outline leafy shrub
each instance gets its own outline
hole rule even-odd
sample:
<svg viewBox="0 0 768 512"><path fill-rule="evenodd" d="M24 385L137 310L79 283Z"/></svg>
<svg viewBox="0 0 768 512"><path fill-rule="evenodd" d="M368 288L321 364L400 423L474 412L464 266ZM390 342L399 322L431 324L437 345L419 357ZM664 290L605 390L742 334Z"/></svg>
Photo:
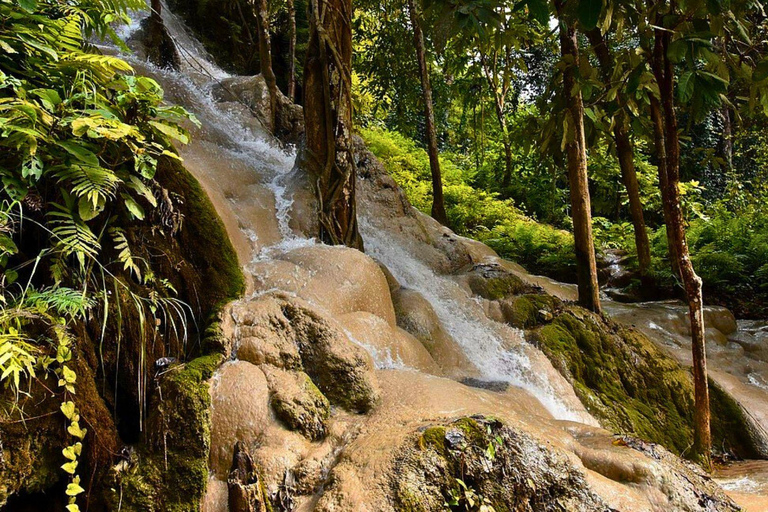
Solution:
<svg viewBox="0 0 768 512"><path fill-rule="evenodd" d="M115 289L123 285L110 269L110 265L129 272L149 290L147 298L128 292L144 318L167 306L175 314L181 314L179 304L172 301L173 288L155 276L146 262L135 258L120 225L145 218L146 210L157 206L159 193L154 177L159 158L178 158L172 141L187 142L188 134L178 123L190 117L182 108L162 105L163 92L154 80L132 75L132 68L121 59L101 54L86 40L91 36L118 41L111 24L128 20L127 11L146 7L142 0L0 0L0 179L3 185L0 195L0 381L18 394L25 381L55 375L69 434L75 439L62 453L68 461L62 468L71 477L66 489L68 512L77 512L76 497L83 492L77 472L78 459L87 430L79 427L79 412L70 397L76 393L77 375L67 364L75 355L69 328L73 322L81 322L97 303L107 311L109 280Z"/></svg>

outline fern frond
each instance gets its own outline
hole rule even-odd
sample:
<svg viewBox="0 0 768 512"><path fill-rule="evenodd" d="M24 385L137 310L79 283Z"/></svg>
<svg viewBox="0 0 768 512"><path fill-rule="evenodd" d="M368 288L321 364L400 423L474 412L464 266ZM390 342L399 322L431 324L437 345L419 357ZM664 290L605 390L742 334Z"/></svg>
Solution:
<svg viewBox="0 0 768 512"><path fill-rule="evenodd" d="M69 209L56 203L50 203L57 209L46 214L51 218L51 230L54 240L54 250L61 253L65 256L75 254L83 267L87 258L95 258L100 250L100 245L95 235L87 225L73 214Z"/></svg>
<svg viewBox="0 0 768 512"><path fill-rule="evenodd" d="M129 243L123 230L119 228L110 228L110 234L115 244L115 248L118 252L118 261L123 264L123 270L129 270L140 282L142 279L141 270L134 260Z"/></svg>
<svg viewBox="0 0 768 512"><path fill-rule="evenodd" d="M100 167L94 167L83 165L76 164L64 167L60 167L54 170L54 175L60 182L64 181L68 181L72 184L71 192L78 197L83 197L96 207L99 203L115 197L117 189L122 180L111 170Z"/></svg>

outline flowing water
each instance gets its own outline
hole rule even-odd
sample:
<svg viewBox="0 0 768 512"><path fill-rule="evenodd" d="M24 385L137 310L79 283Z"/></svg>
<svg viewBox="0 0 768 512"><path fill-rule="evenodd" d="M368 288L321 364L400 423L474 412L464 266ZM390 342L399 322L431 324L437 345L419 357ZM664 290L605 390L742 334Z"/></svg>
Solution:
<svg viewBox="0 0 768 512"><path fill-rule="evenodd" d="M290 224L293 201L285 181L294 168L295 149L283 147L264 131L247 106L236 102L221 102L214 99L213 90L232 77L210 61L200 43L185 30L183 23L166 10L163 17L182 57L181 71L162 70L132 54L122 55L140 73L154 78L165 88L167 101L185 106L199 119L201 127L190 126L192 143L180 150L186 166L204 186L222 218L242 262L263 262L296 248L316 244L315 240L294 231ZM480 303L471 297L449 276L442 275L421 258L417 247L405 236L400 236L395 227L373 222L373 213L362 205L360 222L367 253L385 265L402 286L419 292L431 305L445 329L486 379L506 382L531 392L555 418L595 424L584 410L573 406L573 393L542 354L526 342L522 332L489 320ZM710 322L712 368L749 407L761 424L768 425L768 363L764 353L768 329L763 324L742 322L725 334ZM637 325L684 362L688 348L685 342L685 319L681 319L679 305L657 304L626 305L607 301L606 310L617 318ZM752 482L747 472L723 477L745 493L757 487L762 493L762 482ZM392 358L392 354L370 349L379 368L401 367L403 363ZM572 289L547 279L526 276L550 290L572 295ZM142 16L136 16L133 23L122 30L121 36L128 40L138 27ZM104 46L105 51L116 52L115 48Z"/></svg>

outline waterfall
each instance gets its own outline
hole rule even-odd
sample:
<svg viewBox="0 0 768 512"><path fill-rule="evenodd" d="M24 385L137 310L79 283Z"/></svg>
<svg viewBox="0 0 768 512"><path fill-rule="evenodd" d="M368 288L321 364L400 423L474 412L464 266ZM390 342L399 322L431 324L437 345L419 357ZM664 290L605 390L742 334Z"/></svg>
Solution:
<svg viewBox="0 0 768 512"><path fill-rule="evenodd" d="M139 73L152 77L163 86L168 100L180 104L195 115L203 127L193 130L190 148L180 148L188 168L201 180L243 182L239 188L257 186L272 193L274 204L269 221L275 226L279 236L266 240L261 225L265 221L238 214L237 224L253 247L252 262L268 261L275 255L318 242L294 232L289 225L293 200L286 185L286 178L294 167L296 154L293 148L283 148L253 120L252 112L214 98L213 89L231 76L213 63L201 44L187 30L181 20L167 9L163 9L163 20L181 55L180 71L160 69L132 54L122 55ZM360 223L368 254L386 265L403 286L416 290L430 302L444 327L486 379L505 382L526 389L536 397L555 418L590 422L583 411L570 411L548 380L554 371L542 354L548 368L542 369L539 361L533 361L527 353L537 350L527 344L521 331L491 321L484 315L481 305L461 291L450 277L440 276L410 253L404 241L372 226L362 217ZM371 355L379 368L402 368L403 364L390 353L362 345ZM146 13L134 16L131 24L121 29L120 36L129 41ZM226 197L238 209L248 213L249 207L241 203L258 200L241 197Z"/></svg>

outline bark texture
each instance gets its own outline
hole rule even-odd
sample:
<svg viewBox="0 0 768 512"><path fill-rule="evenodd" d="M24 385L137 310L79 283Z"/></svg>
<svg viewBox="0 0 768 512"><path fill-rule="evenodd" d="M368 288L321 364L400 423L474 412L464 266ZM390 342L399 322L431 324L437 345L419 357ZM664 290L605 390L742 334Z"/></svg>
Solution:
<svg viewBox="0 0 768 512"><path fill-rule="evenodd" d="M660 100L653 99L651 106L658 152L663 144L663 165L659 166L662 200L667 222L667 230L675 251L674 255L688 300L691 328L695 404L693 453L698 456L706 467L710 466L711 448L710 411L703 312L702 281L695 272L689 255L679 187L680 181L680 150L678 126L674 102L674 68L667 55L671 38L669 32L656 29L652 65L652 69L659 87Z"/></svg>
<svg viewBox="0 0 768 512"><path fill-rule="evenodd" d="M324 242L336 245L342 244L362 250L362 240L359 234L356 216L355 187L355 163L351 143L352 121L351 90L351 19L352 9L351 0L311 0L309 7L310 33L304 75L304 109L306 129L306 146L302 158L304 165L315 182L320 230L319 236Z"/></svg>
<svg viewBox="0 0 768 512"><path fill-rule="evenodd" d="M592 230L591 205L588 183L586 145L583 119L584 111L582 97L576 83L575 68L579 60L579 55L577 35L573 26L561 21L560 33L561 53L564 58L569 58L570 62L563 71L563 84L567 107L566 115L569 120L568 126L571 133L566 147L568 172L574 231L574 238L577 266L578 300L580 305L594 312L601 312L595 254Z"/></svg>
<svg viewBox="0 0 768 512"><path fill-rule="evenodd" d="M414 0L408 0L408 6L410 18L414 34L414 39L419 67L425 113L425 120L427 135L427 142L432 181L433 199L431 214L437 221L444 225L448 225L448 221L444 203L442 181L433 106L432 91L429 76L429 71L426 60L426 52L424 38L419 14L416 8Z"/></svg>
<svg viewBox="0 0 768 512"><path fill-rule="evenodd" d="M295 72L296 52L296 21L295 0L287 0L288 20L289 25L288 29L289 33L289 60L287 96L293 102L295 101L296 71Z"/></svg>
<svg viewBox="0 0 768 512"><path fill-rule="evenodd" d="M244 443L238 441L235 445L232 465L228 479L228 504L230 512L266 512L270 510L265 493L253 460Z"/></svg>

